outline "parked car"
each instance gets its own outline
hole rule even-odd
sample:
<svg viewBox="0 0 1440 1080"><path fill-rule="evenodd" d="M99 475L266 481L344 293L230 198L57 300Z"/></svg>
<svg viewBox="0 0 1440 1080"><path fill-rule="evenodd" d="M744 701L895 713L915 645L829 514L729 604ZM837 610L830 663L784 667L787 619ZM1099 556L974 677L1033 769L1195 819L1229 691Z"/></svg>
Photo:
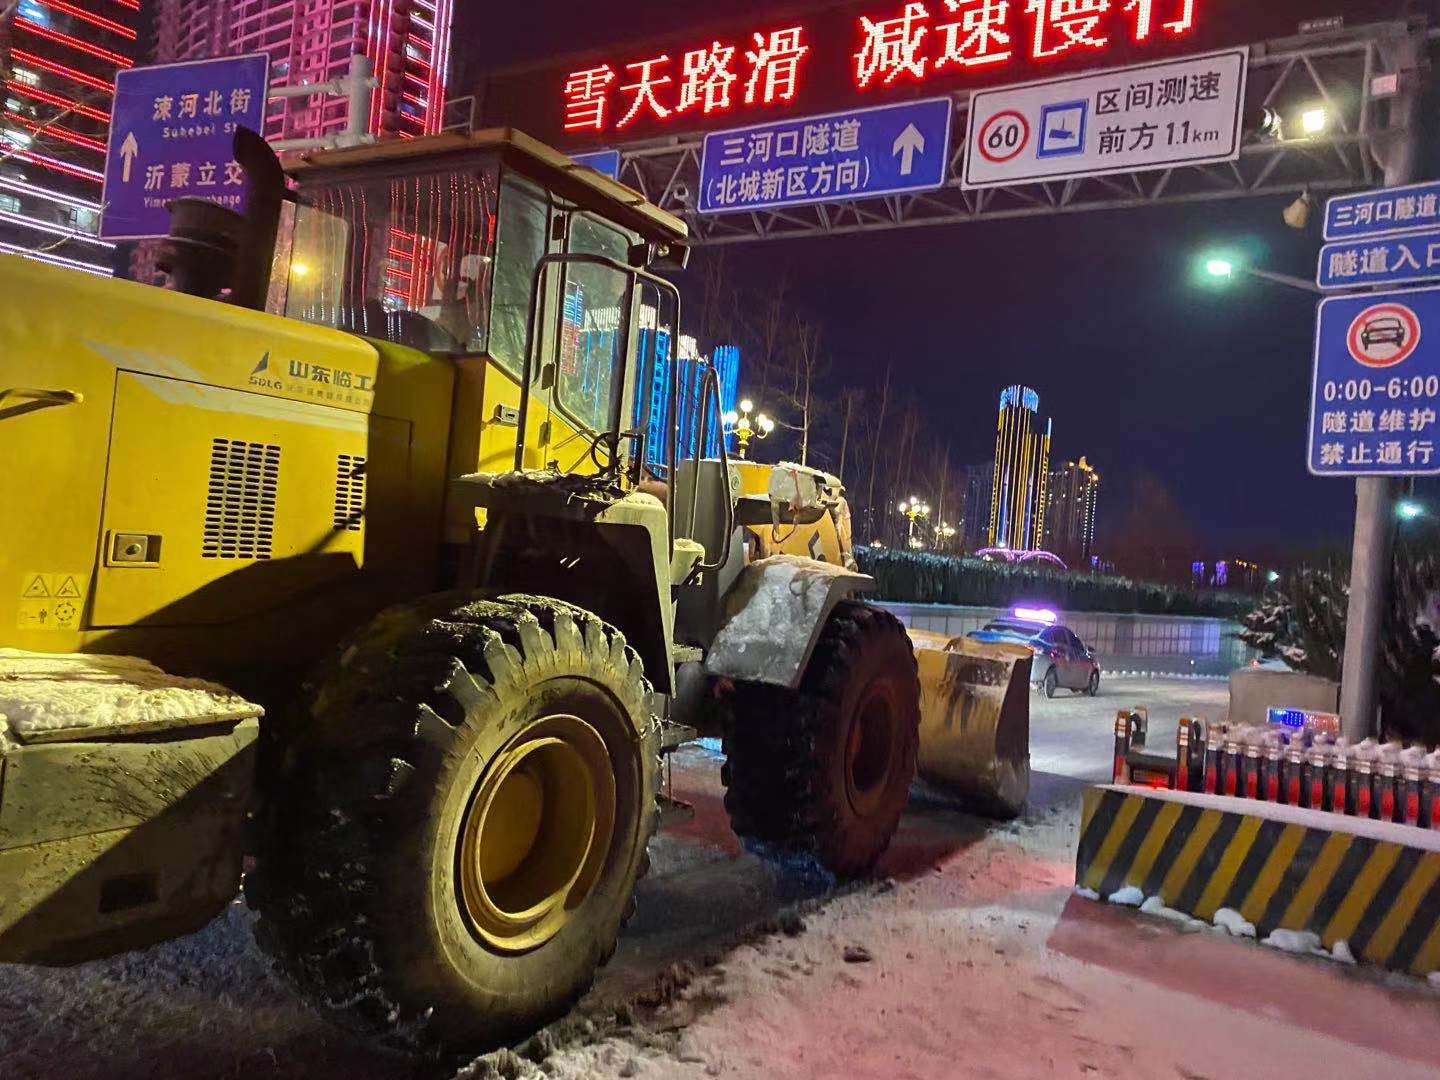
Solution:
<svg viewBox="0 0 1440 1080"><path fill-rule="evenodd" d="M982 629L966 635L976 641L1021 644L1031 648L1035 655L1032 677L1034 684L1052 698L1057 689L1063 688L1093 696L1098 694L1101 669L1094 653L1067 627L1061 624L1055 612L1044 609L1015 608L1010 614L994 620Z"/></svg>

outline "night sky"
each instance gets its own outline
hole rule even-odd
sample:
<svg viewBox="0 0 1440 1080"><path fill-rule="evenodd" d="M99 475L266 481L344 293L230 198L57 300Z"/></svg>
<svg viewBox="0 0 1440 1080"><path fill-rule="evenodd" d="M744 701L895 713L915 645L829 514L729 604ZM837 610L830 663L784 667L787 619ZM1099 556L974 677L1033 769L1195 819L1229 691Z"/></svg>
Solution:
<svg viewBox="0 0 1440 1080"><path fill-rule="evenodd" d="M1305 545L1348 534L1354 501L1351 484L1308 477L1303 458L1315 299L1297 291L1243 280L1224 290L1196 283L1195 257L1209 246L1253 251L1257 265L1302 275L1313 274L1316 241L1288 230L1279 217L1289 198L1181 209L1166 208L1045 218L735 247L726 256L741 279L758 280L787 267L798 304L821 314L838 371L855 378L880 377L888 358L965 461L992 457L999 388L1019 380L1040 391L1042 414L1054 418L1054 456L1073 460L1084 453L1102 474L1109 521L1117 525L1137 468L1146 468L1163 480L1208 548L1285 547L1300 529Z"/></svg>
<svg viewBox="0 0 1440 1080"><path fill-rule="evenodd" d="M1222 290L1196 281L1196 258L1209 249L1241 250L1255 266L1313 278L1320 229L1298 234L1280 221L1286 197L984 223L734 246L726 254L733 274L758 289L786 274L797 301L823 324L837 379L876 383L893 357L897 379L922 402L934 429L951 435L957 459L979 462L992 456L999 388L1020 381L1040 391L1042 414L1054 418L1056 458L1087 456L1105 480L1101 530L1119 523L1140 469L1154 473L1178 500L1204 548L1213 555L1262 555L1344 541L1352 530L1353 484L1308 477L1304 461L1315 297L1245 278ZM468 55L465 75L761 11L775 8L758 0L726 0L700 5L662 0L625 0L623 20L606 13L615 5L529 0L476 27L459 17L457 50ZM1265 2L1295 10L1297 19L1344 12L1350 4Z"/></svg>

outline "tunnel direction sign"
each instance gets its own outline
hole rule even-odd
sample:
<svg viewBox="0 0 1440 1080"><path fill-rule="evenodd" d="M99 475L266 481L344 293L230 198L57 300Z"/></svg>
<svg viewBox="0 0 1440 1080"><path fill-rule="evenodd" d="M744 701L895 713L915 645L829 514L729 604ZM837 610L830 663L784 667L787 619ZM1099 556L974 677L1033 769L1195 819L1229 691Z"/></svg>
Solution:
<svg viewBox="0 0 1440 1080"><path fill-rule="evenodd" d="M1352 289L1367 286L1391 286L1440 279L1440 228L1427 231L1393 236L1371 236L1327 244L1321 250L1317 276L1318 287L1328 290Z"/></svg>
<svg viewBox="0 0 1440 1080"><path fill-rule="evenodd" d="M974 189L1237 160L1239 156L1248 57L1245 49L1231 49L1207 54L975 92L971 97L962 187Z"/></svg>
<svg viewBox="0 0 1440 1080"><path fill-rule="evenodd" d="M1307 455L1308 470L1316 476L1440 476L1440 297L1440 287L1417 290L1328 298L1319 305Z"/></svg>
<svg viewBox="0 0 1440 1080"><path fill-rule="evenodd" d="M113 240L165 237L169 230L168 201L185 196L206 198L239 211L245 206L245 178L233 154L233 134L241 125L263 133L269 61L265 53L118 70L105 166L100 237Z"/></svg>
<svg viewBox="0 0 1440 1080"><path fill-rule="evenodd" d="M1429 228L1440 228L1440 180L1338 196L1327 199L1324 235L1326 241L1352 240L1364 237L1382 236Z"/></svg>
<svg viewBox="0 0 1440 1080"><path fill-rule="evenodd" d="M700 213L714 214L845 200L934 189L944 185L949 159L953 99L942 97L798 118L711 133L704 138L697 205Z"/></svg>

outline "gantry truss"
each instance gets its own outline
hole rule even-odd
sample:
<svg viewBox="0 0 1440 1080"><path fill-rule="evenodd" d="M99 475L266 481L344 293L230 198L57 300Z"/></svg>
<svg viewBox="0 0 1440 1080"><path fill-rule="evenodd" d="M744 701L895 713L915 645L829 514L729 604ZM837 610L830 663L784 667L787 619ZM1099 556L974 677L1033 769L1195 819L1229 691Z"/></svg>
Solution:
<svg viewBox="0 0 1440 1080"><path fill-rule="evenodd" d="M686 219L698 244L717 244L838 234L1302 192L1322 193L1374 185L1382 174L1385 149L1397 134L1388 127L1387 89L1376 77L1395 73L1397 46L1409 36L1427 33L1404 23L1380 23L1317 35L1269 41L1251 45L1244 138L1239 161L966 191L961 188L970 91L956 91L949 180L943 188L924 193L722 214L696 214L702 136L680 136L622 147L621 179L656 204ZM1310 138L1300 131L1300 114L1320 106L1326 110L1326 130ZM1260 123L1268 108L1283 121L1278 132Z"/></svg>

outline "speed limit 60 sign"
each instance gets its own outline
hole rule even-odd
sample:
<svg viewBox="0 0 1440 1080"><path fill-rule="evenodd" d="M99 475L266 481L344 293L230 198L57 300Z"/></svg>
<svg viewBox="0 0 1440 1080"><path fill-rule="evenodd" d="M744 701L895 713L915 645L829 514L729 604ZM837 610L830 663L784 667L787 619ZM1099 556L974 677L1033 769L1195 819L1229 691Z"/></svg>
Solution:
<svg viewBox="0 0 1440 1080"><path fill-rule="evenodd" d="M1239 156L1247 58L1243 48L979 92L972 94L962 186L970 189L1234 160Z"/></svg>
<svg viewBox="0 0 1440 1080"><path fill-rule="evenodd" d="M1014 110L1003 110L989 117L982 126L975 148L987 161L997 164L1003 164L1016 158L1029 146L1031 134L1030 124L1022 112Z"/></svg>
<svg viewBox="0 0 1440 1080"><path fill-rule="evenodd" d="M1412 476L1440 474L1440 289L1429 289L1325 299L1319 309L1307 463L1312 474L1327 476L1387 475Z"/></svg>

